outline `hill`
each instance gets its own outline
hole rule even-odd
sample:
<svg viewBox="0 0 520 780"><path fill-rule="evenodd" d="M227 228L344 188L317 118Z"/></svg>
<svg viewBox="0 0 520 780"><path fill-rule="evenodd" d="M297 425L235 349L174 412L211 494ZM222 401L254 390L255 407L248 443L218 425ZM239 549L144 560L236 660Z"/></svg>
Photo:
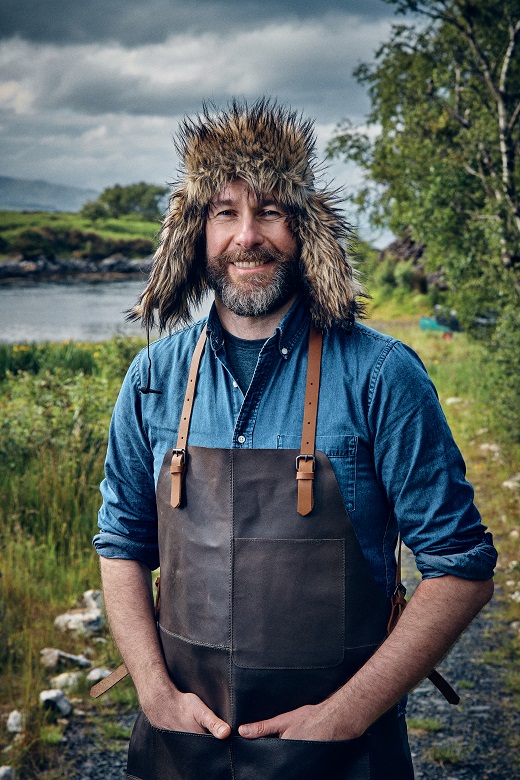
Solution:
<svg viewBox="0 0 520 780"><path fill-rule="evenodd" d="M99 194L96 190L79 188L57 184L42 180L28 180L4 176L0 176L0 210L25 211L70 212L78 212L86 201L97 198Z"/></svg>

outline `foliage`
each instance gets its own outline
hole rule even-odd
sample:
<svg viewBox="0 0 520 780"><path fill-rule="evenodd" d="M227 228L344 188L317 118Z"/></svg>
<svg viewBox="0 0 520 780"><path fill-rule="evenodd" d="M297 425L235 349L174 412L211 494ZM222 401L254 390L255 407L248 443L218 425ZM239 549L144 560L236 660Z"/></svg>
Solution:
<svg viewBox="0 0 520 780"><path fill-rule="evenodd" d="M132 256L143 257L152 253L158 226L156 222L146 221L138 216L124 216L116 220L108 217L93 222L82 215L39 212L28 213L0 211L0 253L5 254L19 254L26 258L30 259L42 254L50 258L65 256L85 257L101 259L117 252Z"/></svg>
<svg viewBox="0 0 520 780"><path fill-rule="evenodd" d="M471 329L482 315L492 315L497 328L476 328L475 335L486 339L503 365L504 406L517 410L515 429L519 429L520 390L511 388L510 374L518 354L516 314L520 301L520 46L520 0L388 0L401 15L412 16L417 23L394 25L390 40L379 49L373 63L360 65L355 73L361 83L368 85L372 108L367 123L379 131L374 139L345 120L339 125L328 147L328 154L356 162L366 173L365 183L352 198L359 209L369 212L373 225L388 227L400 236L409 230L414 240L423 245L430 270L444 269L452 303L465 327Z"/></svg>
<svg viewBox="0 0 520 780"><path fill-rule="evenodd" d="M124 215L130 215L139 216L147 220L160 219L162 212L160 206L169 188L139 182L139 183L126 186L116 185L105 189L97 200L86 203L81 211L82 215L91 220L95 220L105 217L112 217L117 219Z"/></svg>

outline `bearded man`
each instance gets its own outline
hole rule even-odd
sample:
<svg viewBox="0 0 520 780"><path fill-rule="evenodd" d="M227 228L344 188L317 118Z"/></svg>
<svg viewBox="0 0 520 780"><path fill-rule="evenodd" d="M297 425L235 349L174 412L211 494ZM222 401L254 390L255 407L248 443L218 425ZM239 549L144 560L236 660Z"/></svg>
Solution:
<svg viewBox="0 0 520 780"><path fill-rule="evenodd" d="M428 675L453 703L457 695L432 668L491 596L495 551L474 505L462 458L451 436L432 385L418 357L406 346L357 322L363 293L345 254L350 232L333 195L315 185L313 124L268 100L238 104L182 122L177 146L185 172L172 193L148 285L133 312L149 328L157 315L162 330L185 324L138 355L126 376L112 419L96 547L100 554L106 607L113 635L127 666L96 688L98 694L129 669L142 706L129 745L128 778L219 780L408 780L413 774L403 714L403 697ZM395 557L398 534L413 551L423 579L398 621L405 600ZM216 295L209 317L189 326L191 312L210 288ZM150 572L160 564L160 608L154 613Z"/></svg>

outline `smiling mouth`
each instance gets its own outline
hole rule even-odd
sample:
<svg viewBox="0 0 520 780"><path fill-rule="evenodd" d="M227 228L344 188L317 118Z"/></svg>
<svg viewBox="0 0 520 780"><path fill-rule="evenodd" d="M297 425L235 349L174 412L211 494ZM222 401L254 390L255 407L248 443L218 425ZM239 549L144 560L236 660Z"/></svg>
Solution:
<svg viewBox="0 0 520 780"><path fill-rule="evenodd" d="M253 261L234 261L233 264L238 268L254 268L262 266L268 262L265 260L257 260Z"/></svg>

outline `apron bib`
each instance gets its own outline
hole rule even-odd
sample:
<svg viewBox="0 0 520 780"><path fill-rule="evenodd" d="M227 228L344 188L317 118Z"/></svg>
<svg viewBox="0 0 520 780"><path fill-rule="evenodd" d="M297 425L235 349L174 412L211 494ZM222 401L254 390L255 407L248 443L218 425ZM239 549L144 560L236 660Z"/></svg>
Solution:
<svg viewBox="0 0 520 780"><path fill-rule="evenodd" d="M373 579L344 506L333 469L325 453L317 451L313 462L311 492L312 511L301 515L300 480L295 479L295 466L303 456L298 450L191 448L182 455L184 477L182 502L173 500L172 463L180 449L166 452L157 485L161 587L159 633L169 674L180 691L196 693L215 713L233 727L230 739L157 729L140 712L131 737L127 776L141 780L363 780L412 780L413 773L394 707L357 740L323 742L264 738L248 741L237 734L238 725L268 718L304 705L318 703L338 689L365 663L385 637L391 604Z"/></svg>

